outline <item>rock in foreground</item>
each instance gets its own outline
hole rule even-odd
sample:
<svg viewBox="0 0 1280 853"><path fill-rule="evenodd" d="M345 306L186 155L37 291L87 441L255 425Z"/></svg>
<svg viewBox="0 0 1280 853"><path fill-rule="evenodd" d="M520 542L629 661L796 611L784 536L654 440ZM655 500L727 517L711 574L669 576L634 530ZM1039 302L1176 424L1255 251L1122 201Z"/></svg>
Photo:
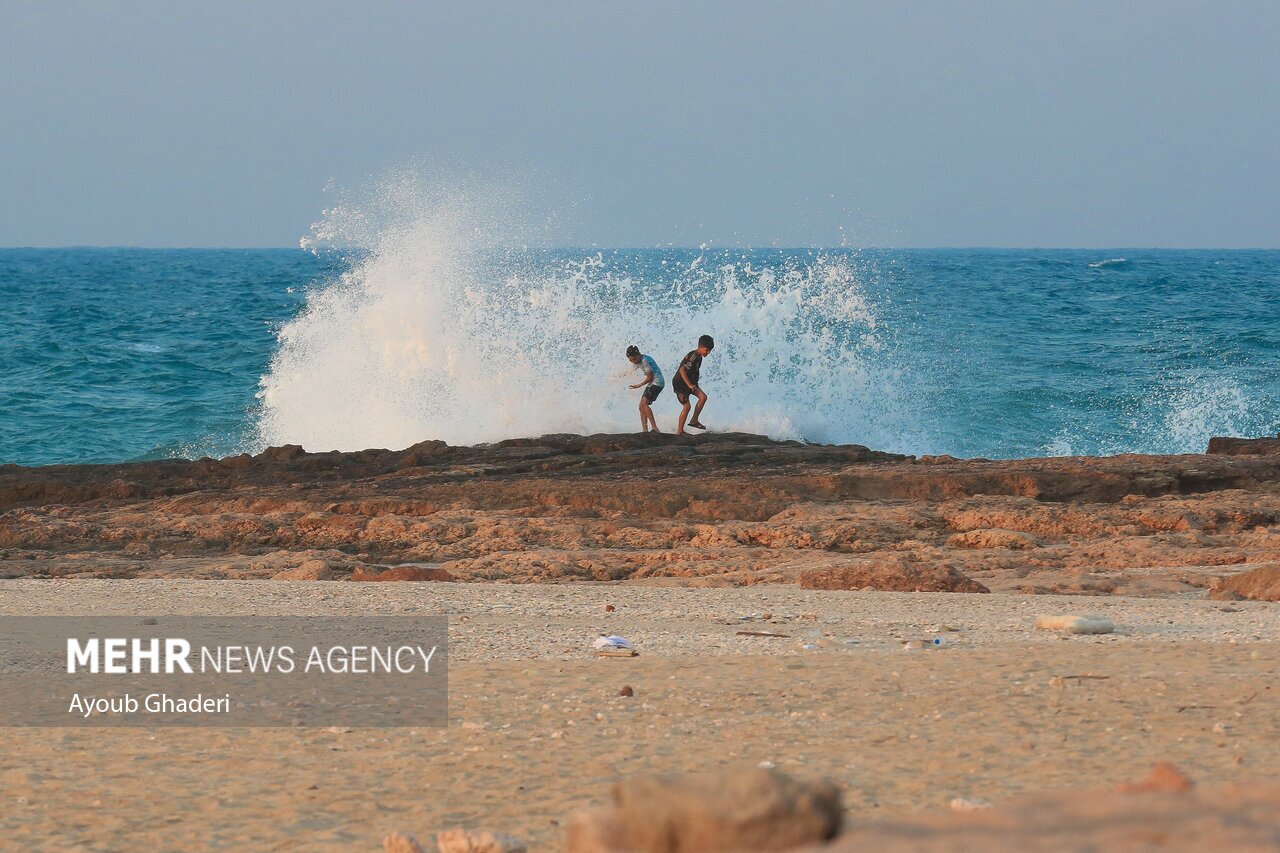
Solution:
<svg viewBox="0 0 1280 853"><path fill-rule="evenodd" d="M1109 789L1027 795L993 807L986 802L961 800L963 807L895 819L855 823L830 841L840 827L839 796L832 786L799 782L769 771L727 769L681 777L642 777L620 783L615 789L615 805L582 811L569 822L569 853L717 853L721 851L794 851L798 853L907 853L983 850L1001 851L1124 850L1200 851L1204 850L1269 851L1280 849L1280 782L1220 786L1201 790L1175 766L1160 763L1140 782Z"/></svg>
<svg viewBox="0 0 1280 853"><path fill-rule="evenodd" d="M625 780L614 787L612 806L580 813L570 824L568 848L571 853L727 853L731 851L781 851L829 840L840 830L842 812L838 790L830 783L800 781L771 770L752 767L731 767L705 773L663 777L645 776Z"/></svg>

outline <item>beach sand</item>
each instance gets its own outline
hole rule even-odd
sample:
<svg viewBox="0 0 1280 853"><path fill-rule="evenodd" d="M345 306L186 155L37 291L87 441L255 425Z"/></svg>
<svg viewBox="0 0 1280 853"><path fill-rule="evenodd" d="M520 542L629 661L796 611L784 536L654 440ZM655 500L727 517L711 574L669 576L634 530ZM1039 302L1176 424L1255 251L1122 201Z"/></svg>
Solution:
<svg viewBox="0 0 1280 853"><path fill-rule="evenodd" d="M1280 768L1280 712L1274 675L1280 665L1280 613L1272 603L1197 599L808 591L778 584L722 589L670 589L621 584L528 585L148 580L12 580L3 585L0 614L180 615L449 613L451 720L447 729L6 729L0 750L0 777L8 801L0 814L0 836L14 849L101 850L165 849L376 850L384 833L400 830L425 839L450 826L489 827L519 836L541 851L562 848L567 817L580 806L607 801L611 784L635 773L701 770L735 762L769 762L793 776L831 778L842 790L849 828L943 811L955 796L1001 803L1022 793L1104 787L1141 777L1155 762L1171 761L1200 783L1250 782ZM1099 612L1116 622L1115 635L1066 637L1032 628L1037 614ZM591 657L590 643L603 632L626 635L642 653L633 659ZM945 636L943 648L903 651L903 640ZM739 630L784 634L788 637L744 637Z"/></svg>

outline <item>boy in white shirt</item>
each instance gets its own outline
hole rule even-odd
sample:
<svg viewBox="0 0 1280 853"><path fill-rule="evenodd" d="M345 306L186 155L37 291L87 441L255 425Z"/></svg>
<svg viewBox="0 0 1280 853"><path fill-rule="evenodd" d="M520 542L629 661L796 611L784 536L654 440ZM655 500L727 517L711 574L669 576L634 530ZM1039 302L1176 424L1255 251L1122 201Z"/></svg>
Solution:
<svg viewBox="0 0 1280 853"><path fill-rule="evenodd" d="M644 374L644 380L629 387L633 389L646 388L640 397L639 406L643 432L648 432L651 426L653 432L659 432L650 404L655 401L665 386L665 380L655 361L651 356L641 353L638 347L633 345L627 348L626 355L637 371Z"/></svg>

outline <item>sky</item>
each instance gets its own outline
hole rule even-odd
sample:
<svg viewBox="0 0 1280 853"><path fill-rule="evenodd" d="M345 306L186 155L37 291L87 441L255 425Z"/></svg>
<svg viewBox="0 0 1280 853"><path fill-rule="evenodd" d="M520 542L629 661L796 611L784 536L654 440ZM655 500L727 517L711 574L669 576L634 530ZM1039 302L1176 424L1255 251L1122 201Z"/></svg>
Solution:
<svg viewBox="0 0 1280 853"><path fill-rule="evenodd" d="M565 246L745 246L1280 247L1280 2L988 2L436 2L96 2L4 0L0 4L0 245L295 246L339 192L357 189L408 163L427 163L445 179L458 170L519 191L532 209L555 220L547 240Z"/></svg>

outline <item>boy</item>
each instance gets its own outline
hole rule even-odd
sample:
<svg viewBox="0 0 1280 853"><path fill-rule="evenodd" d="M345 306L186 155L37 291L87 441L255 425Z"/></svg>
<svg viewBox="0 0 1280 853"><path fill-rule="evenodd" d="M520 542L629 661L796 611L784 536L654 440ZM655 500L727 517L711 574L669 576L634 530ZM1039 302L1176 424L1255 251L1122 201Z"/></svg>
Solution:
<svg viewBox="0 0 1280 853"><path fill-rule="evenodd" d="M636 370L644 374L644 381L629 386L632 390L647 386L641 396L639 406L643 432L648 432L651 424L653 432L659 432L650 404L655 401L662 391L665 385L664 377L653 358L646 354L642 354L637 346L628 346L626 354L630 362L634 365Z"/></svg>
<svg viewBox="0 0 1280 853"><path fill-rule="evenodd" d="M707 429L700 421L700 414L707 400L707 396L698 386L702 359L714 349L714 339L709 335L703 335L699 338L697 348L687 354L681 363L677 373L673 380L673 388L679 401L683 406L679 419L677 434L685 435L685 423L690 411L690 395L696 397L697 403L688 426L699 429Z"/></svg>

